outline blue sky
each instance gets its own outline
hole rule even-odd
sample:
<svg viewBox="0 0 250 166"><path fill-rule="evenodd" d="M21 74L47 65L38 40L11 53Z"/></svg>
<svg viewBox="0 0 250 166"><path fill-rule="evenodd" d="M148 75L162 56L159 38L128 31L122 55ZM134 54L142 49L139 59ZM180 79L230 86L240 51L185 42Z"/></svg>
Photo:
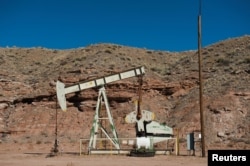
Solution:
<svg viewBox="0 0 250 166"><path fill-rule="evenodd" d="M82 47L98 43L113 43L128 46L159 50L174 51L197 50L197 20L199 5L199 0L0 0L0 18L1 22L0 35L0 47L12 46L21 47L43 47L55 49L68 49ZM202 43L203 47L219 41L231 38L250 34L250 4L249 0L202 0Z"/></svg>

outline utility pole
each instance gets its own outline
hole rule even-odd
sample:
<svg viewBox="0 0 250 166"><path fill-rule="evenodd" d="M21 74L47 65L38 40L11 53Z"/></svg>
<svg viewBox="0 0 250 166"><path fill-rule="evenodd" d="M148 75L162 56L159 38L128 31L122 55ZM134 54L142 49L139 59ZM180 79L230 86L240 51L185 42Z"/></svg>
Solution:
<svg viewBox="0 0 250 166"><path fill-rule="evenodd" d="M205 157L205 136L204 125L203 108L203 87L202 70L202 65L201 48L201 1L203 0L199 0L199 6L198 23L198 52L199 70L199 94L200 112L200 117L201 135L201 139L202 153L202 157Z"/></svg>

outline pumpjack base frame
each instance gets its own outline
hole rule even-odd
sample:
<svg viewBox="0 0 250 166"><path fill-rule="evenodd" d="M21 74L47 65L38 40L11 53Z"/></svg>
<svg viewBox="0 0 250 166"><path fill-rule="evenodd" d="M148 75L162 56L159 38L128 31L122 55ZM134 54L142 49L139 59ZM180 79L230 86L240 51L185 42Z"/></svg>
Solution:
<svg viewBox="0 0 250 166"><path fill-rule="evenodd" d="M132 151L131 149L129 156L134 157L154 157L155 155L155 150L143 149L133 149Z"/></svg>

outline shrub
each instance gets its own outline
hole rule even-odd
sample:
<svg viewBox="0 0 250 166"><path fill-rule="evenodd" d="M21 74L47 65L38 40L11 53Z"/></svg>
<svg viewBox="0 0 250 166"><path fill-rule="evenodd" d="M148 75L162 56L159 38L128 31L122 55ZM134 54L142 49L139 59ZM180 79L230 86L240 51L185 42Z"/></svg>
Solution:
<svg viewBox="0 0 250 166"><path fill-rule="evenodd" d="M202 55L206 55L210 53L208 51L204 51L203 53L202 51Z"/></svg>
<svg viewBox="0 0 250 166"><path fill-rule="evenodd" d="M229 60L221 58L219 58L216 62L220 65L225 66L229 66L230 62Z"/></svg>
<svg viewBox="0 0 250 166"><path fill-rule="evenodd" d="M249 64L250 64L250 58L246 58L246 60L245 58L243 62Z"/></svg>
<svg viewBox="0 0 250 166"><path fill-rule="evenodd" d="M151 70L158 73L161 73L161 69L160 69L156 67L152 67Z"/></svg>
<svg viewBox="0 0 250 166"><path fill-rule="evenodd" d="M41 144L42 143L39 139L38 141L37 139L36 144Z"/></svg>
<svg viewBox="0 0 250 166"><path fill-rule="evenodd" d="M208 51L210 52L215 50L213 48L209 48Z"/></svg>
<svg viewBox="0 0 250 166"><path fill-rule="evenodd" d="M109 50L105 50L105 53L111 54L112 52Z"/></svg>

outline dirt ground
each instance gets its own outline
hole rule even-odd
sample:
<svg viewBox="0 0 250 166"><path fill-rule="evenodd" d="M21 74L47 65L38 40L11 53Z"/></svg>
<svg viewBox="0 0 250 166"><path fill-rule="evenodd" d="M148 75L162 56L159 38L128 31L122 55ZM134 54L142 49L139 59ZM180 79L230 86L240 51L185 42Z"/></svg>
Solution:
<svg viewBox="0 0 250 166"><path fill-rule="evenodd" d="M165 165L172 166L203 166L207 165L207 159L205 158L190 156L176 156L158 155L154 157L147 157L149 158L141 157L131 157L123 155L93 155L89 156L85 155L83 156L68 154L64 154L60 156L52 157L47 157L47 154L36 154L32 153L28 154L20 153L16 154L12 153L0 153L0 165L3 166L42 166L78 166L82 165L101 166L110 166L115 165L124 166L133 165L140 166L144 165L157 166L161 166Z"/></svg>
<svg viewBox="0 0 250 166"><path fill-rule="evenodd" d="M49 157L50 152L49 148L42 145L36 148L29 146L9 145L0 144L0 166L62 166L80 166L84 165L89 166L117 166L115 165L124 166L132 165L139 166L149 165L152 166L161 166L165 165L172 166L203 166L207 165L207 157L201 158L198 153L197 156L187 156L186 151L180 152L181 156L176 156L175 154L167 155L157 155L153 157L130 157L126 155L117 155L113 154L99 155L79 155L79 151L77 151L77 146L69 148L68 150L75 149L72 151L65 151L53 157Z"/></svg>

